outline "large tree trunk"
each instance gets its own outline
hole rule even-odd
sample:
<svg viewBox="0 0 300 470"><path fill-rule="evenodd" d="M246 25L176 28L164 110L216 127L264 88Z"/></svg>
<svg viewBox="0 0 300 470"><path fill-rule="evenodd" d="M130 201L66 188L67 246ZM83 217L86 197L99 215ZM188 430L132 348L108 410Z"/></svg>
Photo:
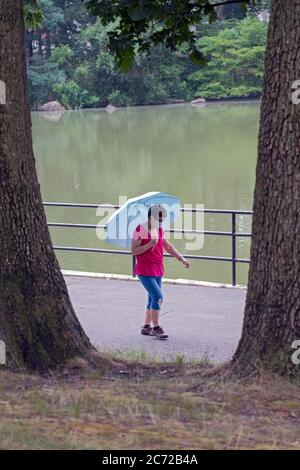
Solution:
<svg viewBox="0 0 300 470"><path fill-rule="evenodd" d="M23 0L0 0L0 79L6 83L6 104L0 106L0 339L5 341L6 345L8 366L15 367L46 368L57 365L76 355L86 355L92 347L79 323L71 304L65 283L53 250L45 218L32 148L31 121L27 95L25 51L23 17Z"/></svg>
<svg viewBox="0 0 300 470"><path fill-rule="evenodd" d="M293 340L300 339L300 107L292 103L292 85L295 80L300 79L300 3L296 0L272 0L265 68L265 77L261 111L258 160L256 172L256 182L252 231L251 261L242 337L233 360L234 367L242 374L247 374L262 366L281 373L296 374L296 366L291 362Z"/></svg>

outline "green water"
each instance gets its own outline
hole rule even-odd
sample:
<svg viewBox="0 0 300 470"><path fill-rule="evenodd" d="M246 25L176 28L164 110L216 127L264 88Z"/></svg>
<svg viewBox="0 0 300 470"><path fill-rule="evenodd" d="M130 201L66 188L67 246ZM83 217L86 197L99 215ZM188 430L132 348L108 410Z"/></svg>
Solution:
<svg viewBox="0 0 300 470"><path fill-rule="evenodd" d="M110 114L103 110L91 110L76 112L65 112L57 121L42 113L32 113L35 157L44 201L90 203L107 203L118 204L120 194L130 197L150 191L162 191L179 196L184 204L204 204L205 208L251 210L255 177L259 107L258 103L231 104L210 104L200 109L189 105L148 107L121 109ZM131 274L131 256L66 252L56 252L62 268L85 271ZM193 260L190 270L186 270L177 260L165 259L166 277L192 279L231 283L231 263L197 260ZM85 247L112 248L97 238L95 230L51 228L53 244ZM47 217L50 222L98 223L100 219L94 209L47 208ZM206 236L203 248L190 254L222 256L231 256L231 238ZM231 230L230 216L210 214L205 216L205 230ZM249 239L237 239L237 257L249 258ZM246 232L251 230L251 217L239 216L237 220L237 230ZM247 283L248 265L241 265L237 267L238 283L243 284ZM181 250L185 250L185 240L175 240L175 245Z"/></svg>

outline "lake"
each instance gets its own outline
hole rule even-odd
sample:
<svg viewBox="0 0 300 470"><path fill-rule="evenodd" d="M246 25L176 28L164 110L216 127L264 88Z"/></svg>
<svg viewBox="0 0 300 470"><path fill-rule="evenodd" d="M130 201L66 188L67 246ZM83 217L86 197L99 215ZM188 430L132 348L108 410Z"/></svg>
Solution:
<svg viewBox="0 0 300 470"><path fill-rule="evenodd" d="M60 116L36 112L32 113L34 148L43 201L83 203L118 204L120 195L130 197L150 191L161 191L176 195L186 204L204 204L205 209L225 209L252 210L257 152L257 138L259 119L259 103L255 102L209 104L200 108L189 105L152 106L120 109L110 114L104 110L67 111ZM62 268L83 271L130 274L132 266L131 256L122 255L56 251ZM165 259L166 277L191 279L231 283L231 263L200 260L192 260L191 267L188 271L176 259ZM51 237L55 245L102 248L113 248L97 238L95 230L80 228L51 228ZM97 224L101 220L94 209L58 208L46 208L48 222L60 222ZM188 254L231 256L231 237L205 236L203 249ZM230 231L231 219L228 215L206 214L205 219L205 230L216 231ZM237 238L237 258L249 258L249 239ZM251 231L251 216L237 216L237 230L247 232ZM237 280L239 284L247 284L248 265L239 264L237 270ZM175 240L174 244L181 250L185 249L185 240Z"/></svg>

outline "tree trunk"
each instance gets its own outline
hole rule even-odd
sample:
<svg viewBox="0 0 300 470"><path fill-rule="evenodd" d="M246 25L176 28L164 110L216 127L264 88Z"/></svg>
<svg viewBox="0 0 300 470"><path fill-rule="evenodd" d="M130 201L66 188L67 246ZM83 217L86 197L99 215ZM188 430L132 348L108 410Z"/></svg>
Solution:
<svg viewBox="0 0 300 470"><path fill-rule="evenodd" d="M7 365L14 368L23 367L42 369L57 365L76 355L85 356L91 349L91 345L75 314L70 301L65 283L53 250L48 230L39 187L32 147L31 122L27 93L23 14L23 0L0 0L0 79L6 83L6 105L0 105L0 299L0 339L6 343Z"/></svg>
<svg viewBox="0 0 300 470"><path fill-rule="evenodd" d="M300 339L300 105L292 104L292 85L295 80L300 79L300 3L296 0L272 0L265 68L265 76L261 112L258 157L252 228L251 260L242 337L233 360L233 366L241 374L248 374L262 366L277 372L287 374L297 374L297 367L291 362L293 340Z"/></svg>

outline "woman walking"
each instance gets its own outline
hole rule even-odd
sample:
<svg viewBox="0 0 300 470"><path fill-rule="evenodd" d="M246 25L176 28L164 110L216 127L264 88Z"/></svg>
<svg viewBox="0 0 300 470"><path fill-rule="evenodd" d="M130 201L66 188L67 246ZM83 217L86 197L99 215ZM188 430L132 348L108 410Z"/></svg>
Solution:
<svg viewBox="0 0 300 470"><path fill-rule="evenodd" d="M148 212L148 220L145 224L137 226L133 234L131 249L132 255L136 256L135 274L138 276L142 284L148 293L148 300L146 308L146 315L145 322L141 330L141 334L155 337L159 339L166 339L169 337L162 328L159 322L159 314L163 300L162 285L162 278L164 274L163 254L164 250L183 263L186 268L189 268L190 264L188 260L183 257L169 241L164 238L164 231L161 226L166 214L165 209L159 205L152 205Z"/></svg>

